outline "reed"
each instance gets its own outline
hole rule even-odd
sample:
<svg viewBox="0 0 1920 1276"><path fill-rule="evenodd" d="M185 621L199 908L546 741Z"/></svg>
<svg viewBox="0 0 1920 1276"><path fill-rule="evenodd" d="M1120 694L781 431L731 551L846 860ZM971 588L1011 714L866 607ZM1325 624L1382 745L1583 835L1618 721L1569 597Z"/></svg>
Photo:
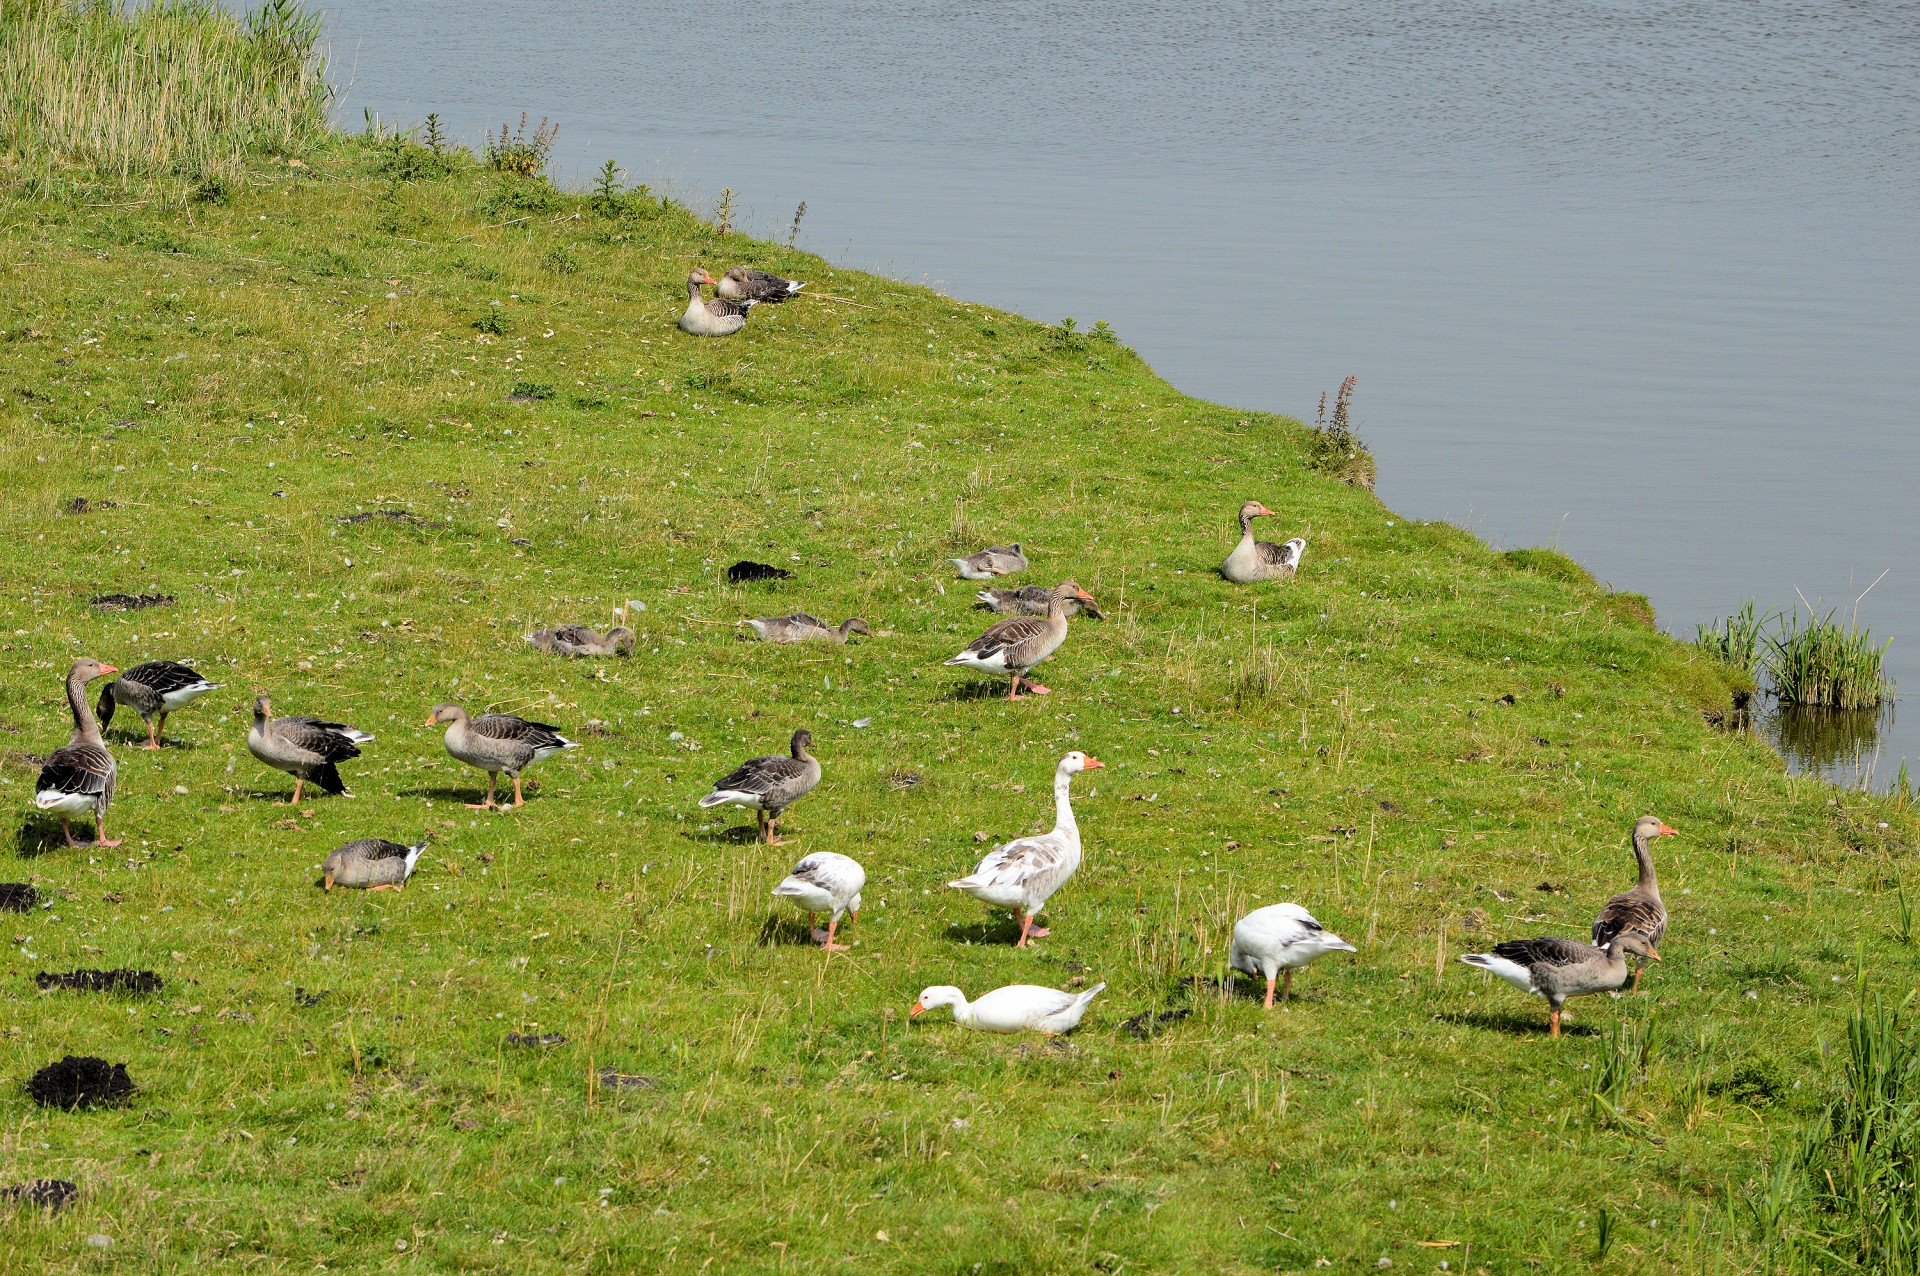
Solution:
<svg viewBox="0 0 1920 1276"><path fill-rule="evenodd" d="M1856 618L1841 624L1835 610L1822 617L1809 616L1804 620L1796 613L1766 638L1765 667L1777 695L1784 702L1840 709L1871 709L1892 698L1895 689L1882 664L1887 643L1876 646L1868 632L1859 628Z"/></svg>
<svg viewBox="0 0 1920 1276"><path fill-rule="evenodd" d="M171 0L132 10L113 0L31 0L0 6L0 135L10 180L37 194L104 185L170 199L234 185L250 156L295 153L324 137L331 94L316 47L321 18L296 0L270 0L243 20L222 6Z"/></svg>
<svg viewBox="0 0 1920 1276"><path fill-rule="evenodd" d="M1737 611L1720 622L1697 625L1693 645L1699 651L1726 666L1744 671L1750 677L1755 677L1760 669L1767 640L1767 627L1777 619L1776 613L1758 614L1755 602L1749 600Z"/></svg>

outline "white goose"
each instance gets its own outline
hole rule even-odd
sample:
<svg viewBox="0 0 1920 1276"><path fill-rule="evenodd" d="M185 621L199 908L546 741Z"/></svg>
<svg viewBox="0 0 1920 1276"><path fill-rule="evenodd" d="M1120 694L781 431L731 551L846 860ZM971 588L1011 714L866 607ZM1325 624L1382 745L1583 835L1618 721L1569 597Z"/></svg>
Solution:
<svg viewBox="0 0 1920 1276"><path fill-rule="evenodd" d="M772 896L790 899L802 912L830 914L829 926L824 930L813 928L812 936L827 951L848 951L848 946L835 943L838 921L849 912L856 923L867 873L860 864L846 855L830 852L815 852L804 857L790 874L773 889Z"/></svg>
<svg viewBox="0 0 1920 1276"><path fill-rule="evenodd" d="M1021 932L1015 947L1026 947L1030 938L1046 937L1050 931L1033 923L1050 898L1078 868L1082 855L1080 835L1070 802L1070 781L1076 773L1105 766L1101 761L1076 750L1065 755L1057 766L1055 778L1056 824L1050 833L1011 841L990 851L970 875L947 883L950 888L964 890L993 907L1013 910L1021 913Z"/></svg>
<svg viewBox="0 0 1920 1276"><path fill-rule="evenodd" d="M923 990L910 1011L911 1018L935 1007L951 1006L956 1024L978 1031L1005 1033L1033 1030L1049 1035L1063 1034L1078 1026L1089 1004L1107 986L1102 982L1078 994L1032 985L1012 985L996 989L971 1002L957 986L932 986Z"/></svg>
<svg viewBox="0 0 1920 1276"><path fill-rule="evenodd" d="M1254 910L1236 924L1232 936L1229 964L1231 968L1266 980L1265 1007L1270 1008L1274 1005L1276 973L1284 971L1284 998L1291 1000L1292 971L1334 952L1356 952L1357 948L1322 927L1305 908L1293 903L1281 903Z"/></svg>

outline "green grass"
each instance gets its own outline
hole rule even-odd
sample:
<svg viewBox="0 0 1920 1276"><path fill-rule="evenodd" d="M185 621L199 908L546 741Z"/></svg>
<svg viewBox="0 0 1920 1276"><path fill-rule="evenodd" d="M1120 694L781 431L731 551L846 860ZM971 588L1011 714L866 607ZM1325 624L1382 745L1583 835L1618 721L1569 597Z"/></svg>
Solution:
<svg viewBox="0 0 1920 1276"><path fill-rule="evenodd" d="M1852 620L1842 624L1831 611L1824 617L1809 616L1804 622L1793 612L1766 641L1765 663L1772 686L1783 702L1840 710L1870 710L1893 698L1894 684L1884 671L1883 658L1888 643L1874 644L1869 633Z"/></svg>
<svg viewBox="0 0 1920 1276"><path fill-rule="evenodd" d="M84 1196L63 1215L0 1214L0 1268L815 1271L849 1259L881 1272L1372 1270L1710 1272L1764 1271L1767 1234L1739 1209L1836 1088L1856 974L1897 1001L1918 969L1894 916L1916 827L1892 802L1788 777L1761 741L1709 728L1737 679L1555 555L1499 555L1455 527L1409 521L1312 467L1308 427L1178 395L1125 347L729 236L643 195L596 205L458 162L443 177L396 178L391 139L319 140L250 170L225 202L188 208L0 199L0 581L0 793L21 823L9 877L36 882L52 907L7 920L0 1181L71 1176ZM193 659L227 689L172 720L168 749L148 755L117 725L119 851L63 849L28 812L32 761L66 737L59 677L75 655ZM1584 934L1600 901L1632 880L1626 829L1649 810L1682 830L1659 849L1674 926L1639 998L1576 1002L1566 1040L1547 1040L1542 1009L1454 960L1508 935ZM943 661L986 623L945 558L1012 537L1028 546L1037 580L1078 579L1111 619L1080 622L1043 675L1054 695L1018 705ZM1053 762L1076 746L1109 763L1075 792L1089 852L1035 950L944 884L995 840L1044 825ZM540 792L512 816L468 812L480 789L419 723L443 699L611 731L534 770ZM280 807L291 784L246 754L242 706L256 693L378 733L346 777L358 795ZM1306 972L1286 1009L1217 987L1234 918L1283 898L1302 902L1361 949ZM904 1014L921 986L1110 983L1070 1043L977 1036ZM788 818L791 848L743 843L744 820L694 809L715 776L810 726L827 778ZM802 851L850 852L870 873L853 953L826 961L767 893ZM739 259L803 279L825 295L758 310L740 337L700 343L675 331L687 268ZM17 1083L69 1051L125 1061L141 1089L128 1109L63 1115L35 1110ZM1278 588L1230 588L1216 574L1251 496L1313 545L1302 575ZM404 894L323 894L313 886L323 854L353 836L434 840ZM633 659L557 663L520 641L537 622L604 619L627 598L646 603ZM846 648L783 649L734 641L737 618L799 609L867 618L881 634ZM34 971L123 965L160 971L169 987L148 1000L34 991ZM743 556L787 565L794 582L730 588L723 571ZM104 591L171 593L166 609L103 614L86 601ZM615 1091L592 1081L606 1067L655 1082ZM545 1050L506 1045L511 1031L565 1034ZM1122 1022L1180 1009L1143 1038Z"/></svg>

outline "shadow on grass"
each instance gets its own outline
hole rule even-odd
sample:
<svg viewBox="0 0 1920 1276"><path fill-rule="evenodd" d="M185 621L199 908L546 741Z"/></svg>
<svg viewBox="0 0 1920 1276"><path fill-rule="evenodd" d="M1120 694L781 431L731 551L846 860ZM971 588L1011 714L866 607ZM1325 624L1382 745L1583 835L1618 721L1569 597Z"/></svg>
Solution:
<svg viewBox="0 0 1920 1276"><path fill-rule="evenodd" d="M1515 1035L1548 1035L1549 1024L1545 1014L1529 1015L1518 1012L1471 1011L1443 1013L1435 1016L1436 1021L1479 1030ZM1596 1026L1578 1023L1569 1018L1562 1018L1562 1036L1598 1036L1602 1030Z"/></svg>
<svg viewBox="0 0 1920 1276"><path fill-rule="evenodd" d="M759 832L754 824L742 824L705 832L682 830L679 834L684 840L705 844L751 845L759 840ZM786 842L792 842L799 835L783 829L778 835Z"/></svg>
<svg viewBox="0 0 1920 1276"><path fill-rule="evenodd" d="M953 703L979 702L993 700L1007 701L1007 684L1005 680L975 679L956 684L935 697L936 702Z"/></svg>
<svg viewBox="0 0 1920 1276"><path fill-rule="evenodd" d="M14 840L15 855L22 859L32 859L51 852L71 849L84 851L84 847L68 848L58 821L37 817L30 817L17 828ZM92 833L89 821L75 840L90 841Z"/></svg>
<svg viewBox="0 0 1920 1276"><path fill-rule="evenodd" d="M484 801L486 791L484 786L467 787L441 786L437 787L422 787L397 791L396 797L420 798L431 801L465 804ZM512 789L508 786L505 799L510 805L512 798Z"/></svg>
<svg viewBox="0 0 1920 1276"><path fill-rule="evenodd" d="M1018 919L1009 914L990 917L981 921L954 926L947 931L947 939L954 944L1003 944L1011 946L1018 940L1020 932ZM1044 944L1048 941L1044 937L1039 940L1031 940L1031 944Z"/></svg>
<svg viewBox="0 0 1920 1276"><path fill-rule="evenodd" d="M757 937L758 945L764 947L781 947L788 946L818 948L820 943L812 936L813 924L810 916L796 912L783 913L771 912L765 917ZM846 939L842 938L839 942L846 943Z"/></svg>
<svg viewBox="0 0 1920 1276"><path fill-rule="evenodd" d="M148 740L147 733L143 730L126 729L126 730L102 731L103 738L109 742L122 744L141 753L156 752L145 748ZM195 751L199 747L190 742L172 737L162 737L159 742L161 750L176 750L189 753Z"/></svg>

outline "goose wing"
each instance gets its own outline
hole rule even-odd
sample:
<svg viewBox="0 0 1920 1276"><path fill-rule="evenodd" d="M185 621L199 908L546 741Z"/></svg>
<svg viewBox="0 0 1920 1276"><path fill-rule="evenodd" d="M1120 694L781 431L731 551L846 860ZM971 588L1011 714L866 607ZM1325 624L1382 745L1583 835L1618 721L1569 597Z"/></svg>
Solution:
<svg viewBox="0 0 1920 1276"><path fill-rule="evenodd" d="M960 881L976 886L1026 891L1034 887L1054 887L1072 871L1068 849L1060 838L1050 833L1009 842L990 851L969 877Z"/></svg>
<svg viewBox="0 0 1920 1276"><path fill-rule="evenodd" d="M161 695L206 685L204 677L190 667L176 662L160 660L141 663L123 672L120 678L141 685Z"/></svg>
<svg viewBox="0 0 1920 1276"><path fill-rule="evenodd" d="M69 795L83 795L110 800L114 784L116 767L113 759L103 746L83 742L68 745L56 750L47 757L36 783L36 792Z"/></svg>
<svg viewBox="0 0 1920 1276"><path fill-rule="evenodd" d="M273 720L270 727L273 733L294 747L314 755L326 762L335 763L359 757L360 753L353 736L361 734L348 725L301 716L291 716Z"/></svg>
<svg viewBox="0 0 1920 1276"><path fill-rule="evenodd" d="M1039 638L1047 632L1048 626L1045 618L1022 615L997 622L966 648L963 654L968 654L981 658L989 658L1005 650Z"/></svg>
<svg viewBox="0 0 1920 1276"><path fill-rule="evenodd" d="M1301 558L1305 542L1295 539L1280 545L1264 542L1256 542L1255 550L1259 560L1263 565L1284 568L1296 568Z"/></svg>
<svg viewBox="0 0 1920 1276"><path fill-rule="evenodd" d="M742 267L729 272L745 290L748 297L758 301L778 302L786 300L798 293L805 285L770 272Z"/></svg>
<svg viewBox="0 0 1920 1276"><path fill-rule="evenodd" d="M758 304L756 299L735 300L717 297L704 303L708 313L718 318L738 317L744 319L753 305Z"/></svg>
<svg viewBox="0 0 1920 1276"><path fill-rule="evenodd" d="M1577 941L1558 937L1538 937L1527 939L1501 942L1494 947L1493 955L1527 968L1572 966L1594 961L1599 954L1595 948Z"/></svg>
<svg viewBox="0 0 1920 1276"><path fill-rule="evenodd" d="M1593 925L1592 934L1595 947L1603 948L1621 933L1635 932L1647 935L1656 945L1663 936L1667 921L1667 912L1658 900L1632 891L1616 895L1607 901Z"/></svg>
<svg viewBox="0 0 1920 1276"><path fill-rule="evenodd" d="M799 780L805 775L807 769L804 763L789 756L774 755L752 758L719 780L714 786L714 792L735 792L765 795L784 783Z"/></svg>
<svg viewBox="0 0 1920 1276"><path fill-rule="evenodd" d="M523 744L535 750L565 748L569 742L551 725L534 722L509 714L488 714L470 720L469 730L487 739Z"/></svg>
<svg viewBox="0 0 1920 1276"><path fill-rule="evenodd" d="M789 875L789 879L806 883L837 897L847 897L857 893L865 884L865 873L850 858L833 853L815 853L804 857Z"/></svg>

